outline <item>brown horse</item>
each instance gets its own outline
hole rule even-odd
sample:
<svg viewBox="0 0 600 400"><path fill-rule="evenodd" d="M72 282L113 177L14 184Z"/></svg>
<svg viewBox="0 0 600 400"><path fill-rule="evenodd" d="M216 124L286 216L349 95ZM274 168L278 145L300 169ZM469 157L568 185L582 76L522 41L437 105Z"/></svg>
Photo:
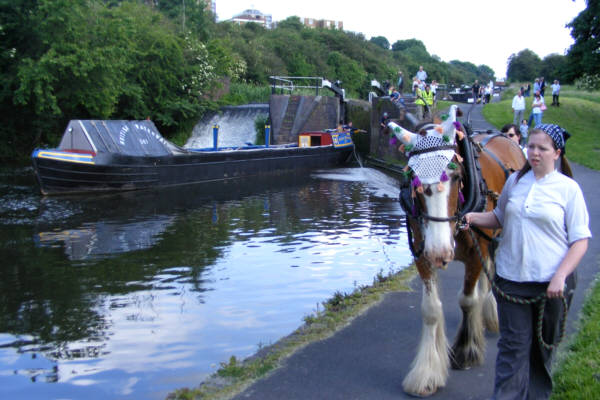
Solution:
<svg viewBox="0 0 600 400"><path fill-rule="evenodd" d="M449 367L465 369L482 363L485 349L484 326L490 331L498 332L498 325L495 300L486 277L481 273L485 263L491 269L491 259L487 250L490 239L500 233L487 230L477 231L476 239L483 257L479 256L473 237L459 228L459 219L468 211L493 209L507 177L513 171L520 169L525 163L523 152L514 142L501 135L480 135L466 136L463 128L456 119L459 108L453 104L445 121L427 126L417 134L410 132L391 122L388 127L402 143L409 160L401 197L401 202L406 213L409 241L424 288L421 308L423 321L421 340L410 371L403 381L403 388L407 393L419 396L430 396L446 383ZM458 301L462 310L462 321L453 345L449 348L445 332L443 311L437 288L437 268L444 268L453 258L462 261L465 266L464 285Z"/></svg>

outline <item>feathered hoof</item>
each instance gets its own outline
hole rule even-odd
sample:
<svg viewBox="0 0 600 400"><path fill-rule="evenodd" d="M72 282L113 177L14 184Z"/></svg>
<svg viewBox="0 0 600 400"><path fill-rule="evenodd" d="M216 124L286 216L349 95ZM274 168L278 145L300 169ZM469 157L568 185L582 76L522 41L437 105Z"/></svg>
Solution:
<svg viewBox="0 0 600 400"><path fill-rule="evenodd" d="M467 370L474 366L482 365L484 360L483 361L482 353L477 351L470 352L461 350L457 351L455 350L451 359L451 368L457 370Z"/></svg>
<svg viewBox="0 0 600 400"><path fill-rule="evenodd" d="M426 398L431 396L437 392L437 388L426 388L424 391L417 393L410 392L405 390L405 393L412 397L419 398Z"/></svg>

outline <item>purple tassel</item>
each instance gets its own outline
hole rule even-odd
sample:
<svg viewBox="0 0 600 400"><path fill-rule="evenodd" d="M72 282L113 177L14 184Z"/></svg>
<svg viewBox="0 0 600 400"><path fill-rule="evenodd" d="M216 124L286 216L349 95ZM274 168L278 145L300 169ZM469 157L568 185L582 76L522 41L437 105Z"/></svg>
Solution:
<svg viewBox="0 0 600 400"><path fill-rule="evenodd" d="M391 146L395 146L397 142L397 140L395 136L392 136L389 141L389 145Z"/></svg>
<svg viewBox="0 0 600 400"><path fill-rule="evenodd" d="M445 182L449 180L449 178L447 174L446 175L446 171L443 171L441 176L440 178L440 182Z"/></svg>
<svg viewBox="0 0 600 400"><path fill-rule="evenodd" d="M413 187L416 187L414 188L421 186L422 184L418 176L415 176L413 179L412 183Z"/></svg>
<svg viewBox="0 0 600 400"><path fill-rule="evenodd" d="M417 216L416 204L413 202L411 209L412 216L415 217Z"/></svg>
<svg viewBox="0 0 600 400"><path fill-rule="evenodd" d="M456 121L453 122L453 123L456 129L458 130L462 130L461 127L461 126L460 122Z"/></svg>
<svg viewBox="0 0 600 400"><path fill-rule="evenodd" d="M465 203L465 201L462 191L459 191L458 194L458 198L461 205Z"/></svg>

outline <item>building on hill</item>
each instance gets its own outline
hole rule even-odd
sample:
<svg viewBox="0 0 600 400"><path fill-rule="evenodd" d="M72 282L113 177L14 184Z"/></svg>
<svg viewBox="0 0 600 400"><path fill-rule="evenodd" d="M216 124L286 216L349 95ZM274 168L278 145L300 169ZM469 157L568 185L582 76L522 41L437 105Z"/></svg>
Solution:
<svg viewBox="0 0 600 400"><path fill-rule="evenodd" d="M343 30L343 21L337 21L320 19L308 18L302 18L301 20L304 25L311 28L333 28Z"/></svg>
<svg viewBox="0 0 600 400"><path fill-rule="evenodd" d="M263 26L268 29L271 29L272 25L272 16L270 15L261 13L259 10L252 9L248 9L230 19L233 22L242 25L248 23L257 23Z"/></svg>

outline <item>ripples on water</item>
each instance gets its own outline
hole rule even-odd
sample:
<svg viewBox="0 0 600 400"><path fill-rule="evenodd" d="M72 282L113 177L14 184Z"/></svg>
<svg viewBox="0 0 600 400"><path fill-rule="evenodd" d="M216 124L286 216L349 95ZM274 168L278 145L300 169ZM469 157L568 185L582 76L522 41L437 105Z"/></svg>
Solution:
<svg viewBox="0 0 600 400"><path fill-rule="evenodd" d="M348 292L358 285L370 284L377 273L400 270L412 261L400 221L397 182L376 170L342 169L315 173L311 178L271 180L262 184L234 184L110 195L64 198L43 198L36 194L29 169L1 176L0 230L3 264L0 280L0 393L3 398L164 398L168 392L183 386L194 386L231 356L243 358L255 352L260 345L273 343L302 324L302 318L313 312L336 291Z"/></svg>

